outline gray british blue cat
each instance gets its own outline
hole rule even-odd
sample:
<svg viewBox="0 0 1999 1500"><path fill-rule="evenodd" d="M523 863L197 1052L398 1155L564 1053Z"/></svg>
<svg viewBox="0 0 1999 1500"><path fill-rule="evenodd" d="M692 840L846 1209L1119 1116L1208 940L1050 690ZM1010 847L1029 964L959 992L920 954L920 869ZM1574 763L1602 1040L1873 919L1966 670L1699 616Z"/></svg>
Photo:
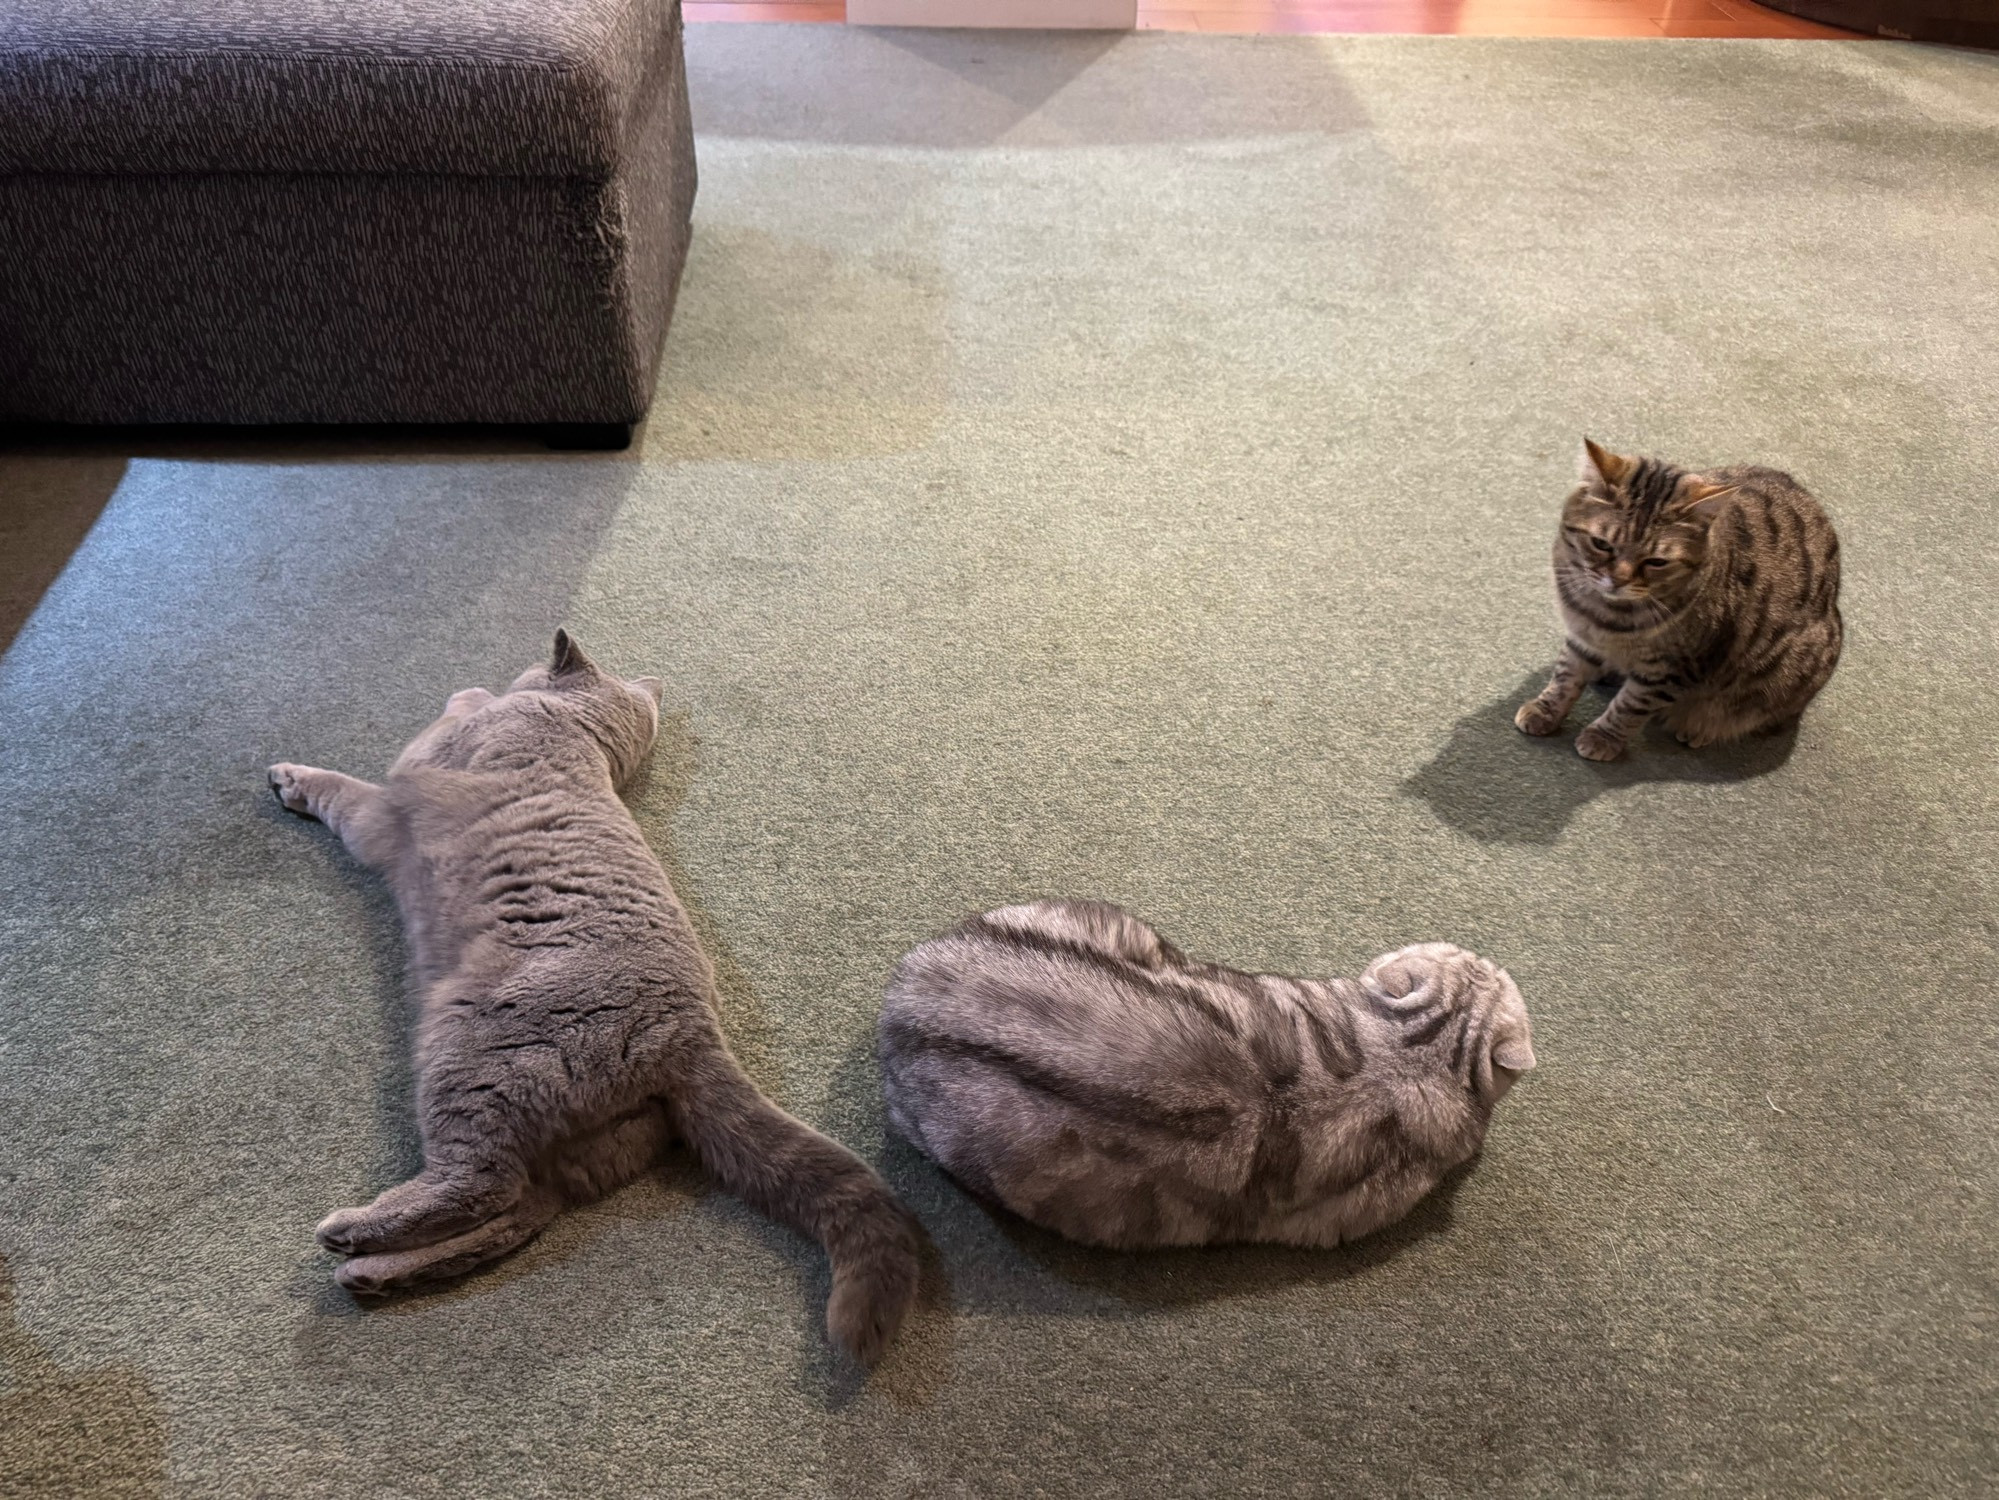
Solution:
<svg viewBox="0 0 1999 1500"><path fill-rule="evenodd" d="M713 971L662 868L617 793L647 757L658 729L659 681L602 672L560 631L550 664L525 671L504 694L468 688L401 753L382 785L292 763L271 766L269 780L284 807L326 822L356 858L388 879L407 928L421 1010L414 1044L424 1168L368 1205L334 1212L317 1229L321 1244L349 1258L335 1275L355 1293L373 1293L464 1273L517 1249L565 1207L594 1200L639 1176L679 1139L729 1192L824 1244L834 1267L827 1326L852 1353L871 1363L892 1338L917 1288L914 1226L878 1176L849 1151L775 1107L745 1074L719 1033Z"/></svg>

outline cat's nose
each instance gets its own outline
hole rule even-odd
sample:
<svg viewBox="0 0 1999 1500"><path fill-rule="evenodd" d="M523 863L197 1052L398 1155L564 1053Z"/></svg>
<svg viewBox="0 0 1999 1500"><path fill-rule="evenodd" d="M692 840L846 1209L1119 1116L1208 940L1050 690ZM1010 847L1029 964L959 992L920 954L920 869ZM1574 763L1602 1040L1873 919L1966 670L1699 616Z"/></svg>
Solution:
<svg viewBox="0 0 1999 1500"><path fill-rule="evenodd" d="M1612 571L1612 577L1615 583L1620 586L1627 585L1636 574L1636 565L1626 560L1621 560L1614 564Z"/></svg>

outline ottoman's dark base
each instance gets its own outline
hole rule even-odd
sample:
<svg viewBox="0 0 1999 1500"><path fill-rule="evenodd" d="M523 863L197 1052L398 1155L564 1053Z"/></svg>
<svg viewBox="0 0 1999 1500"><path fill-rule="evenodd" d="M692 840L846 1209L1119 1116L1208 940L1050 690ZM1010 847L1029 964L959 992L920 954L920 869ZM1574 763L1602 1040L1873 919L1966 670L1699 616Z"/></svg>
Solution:
<svg viewBox="0 0 1999 1500"><path fill-rule="evenodd" d="M1761 4L1806 18L1868 34L1985 47L1999 47L1999 17L1992 0L1758 0Z"/></svg>
<svg viewBox="0 0 1999 1500"><path fill-rule="evenodd" d="M691 123L678 39L608 180L545 176L230 172L155 174L15 172L0 182L0 421L142 424L401 423L630 424L645 413L686 250L695 182Z"/></svg>
<svg viewBox="0 0 1999 1500"><path fill-rule="evenodd" d="M557 424L544 429L544 439L548 447L555 450L584 451L623 451L630 446L634 427L628 423L599 423L595 424Z"/></svg>

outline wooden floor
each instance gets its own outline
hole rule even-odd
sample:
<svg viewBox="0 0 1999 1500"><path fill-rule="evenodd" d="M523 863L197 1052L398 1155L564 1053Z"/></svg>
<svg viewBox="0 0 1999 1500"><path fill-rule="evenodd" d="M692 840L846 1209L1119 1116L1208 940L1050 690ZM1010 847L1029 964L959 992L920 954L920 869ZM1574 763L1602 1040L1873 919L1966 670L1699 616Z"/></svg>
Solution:
<svg viewBox="0 0 1999 1500"><path fill-rule="evenodd" d="M1856 38L1855 33L1813 23L1743 0L1138 0L1140 29L1251 33L1391 33L1539 36L1740 38ZM683 0L687 21L845 21L845 0Z"/></svg>

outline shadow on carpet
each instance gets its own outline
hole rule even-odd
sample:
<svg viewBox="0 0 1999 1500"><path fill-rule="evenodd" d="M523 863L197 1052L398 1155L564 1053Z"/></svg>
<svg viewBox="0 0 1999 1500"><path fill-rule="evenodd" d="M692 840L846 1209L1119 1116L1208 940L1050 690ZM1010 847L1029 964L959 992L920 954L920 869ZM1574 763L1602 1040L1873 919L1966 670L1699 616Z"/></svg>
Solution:
<svg viewBox="0 0 1999 1500"><path fill-rule="evenodd" d="M1521 733L1513 724L1515 711L1545 684L1545 673L1536 673L1483 707L1460 718L1439 754L1402 784L1404 794L1426 803L1444 823L1484 843L1553 845L1581 809L1603 796L1651 782L1735 783L1767 775L1786 763L1796 743L1796 730L1698 751L1684 747L1656 722L1621 761L1594 763L1575 754L1573 738L1608 701L1608 695L1592 689L1557 734L1538 739Z"/></svg>

